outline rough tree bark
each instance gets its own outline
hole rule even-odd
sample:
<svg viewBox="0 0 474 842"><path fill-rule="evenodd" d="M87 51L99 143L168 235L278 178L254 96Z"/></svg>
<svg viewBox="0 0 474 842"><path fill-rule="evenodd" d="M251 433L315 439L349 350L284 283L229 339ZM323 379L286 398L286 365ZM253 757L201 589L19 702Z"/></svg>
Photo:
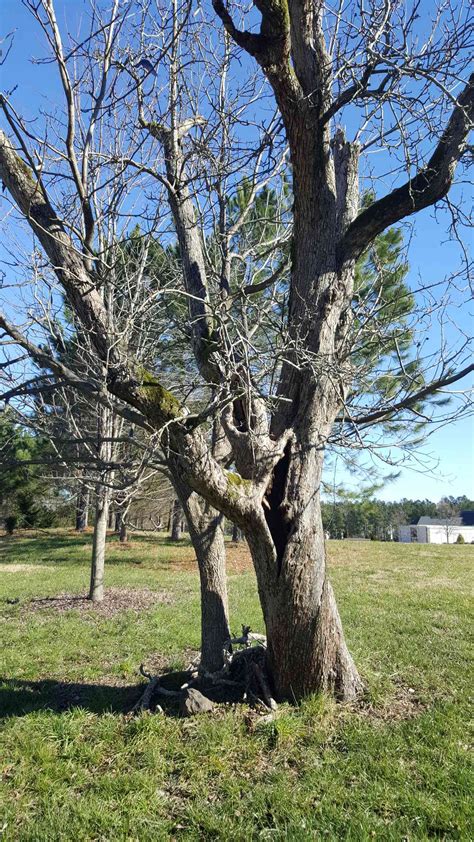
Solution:
<svg viewBox="0 0 474 842"><path fill-rule="evenodd" d="M289 454L275 467L269 505L265 507L265 522L245 530L255 567L266 627L269 671L273 678L276 698L297 700L314 691L327 691L344 701L354 700L362 691L363 685L346 644L333 592L327 576L324 535L322 524L319 491L323 454L311 446L302 458L298 441L298 455L295 459Z"/></svg>
<svg viewBox="0 0 474 842"><path fill-rule="evenodd" d="M226 557L223 524L223 516L202 498L193 493L178 477L174 475L173 480L176 492L179 496L180 513L184 511L191 539L197 560L200 579L201 599L201 669L210 672L218 671L223 666L224 644L230 637L227 590Z"/></svg>
<svg viewBox="0 0 474 842"><path fill-rule="evenodd" d="M225 546L221 515L204 501L192 495L183 505L197 559L200 578L201 598L201 668L210 672L218 670L223 666L223 658L224 644L230 637L227 590Z"/></svg>

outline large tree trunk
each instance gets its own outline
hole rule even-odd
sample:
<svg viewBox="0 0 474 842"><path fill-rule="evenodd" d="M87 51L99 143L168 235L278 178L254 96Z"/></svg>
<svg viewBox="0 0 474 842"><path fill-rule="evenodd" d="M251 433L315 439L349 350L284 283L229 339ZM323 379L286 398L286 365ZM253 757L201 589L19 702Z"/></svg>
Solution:
<svg viewBox="0 0 474 842"><path fill-rule="evenodd" d="M327 691L344 701L354 700L362 691L363 685L346 645L334 596L326 571L325 544L321 516L319 489L323 457L320 449L295 447L292 455L288 449L276 468L265 508L265 522L252 524L246 533L256 570L267 635L267 661L277 698L293 701L315 692Z"/></svg>
<svg viewBox="0 0 474 842"><path fill-rule="evenodd" d="M107 488L99 486L97 490L92 556L90 586L88 598L94 602L99 602L103 601L104 595L104 585L105 551L108 518L109 502L109 492Z"/></svg>
<svg viewBox="0 0 474 842"><path fill-rule="evenodd" d="M176 499L173 505L171 521L171 533L170 537L172 541L179 541L181 537L182 528L182 522L183 512L182 507L180 501Z"/></svg>
<svg viewBox="0 0 474 842"><path fill-rule="evenodd" d="M90 494L89 489L85 484L81 483L77 498L76 513L76 524L75 528L77 532L82 532L86 529L88 524L89 502Z"/></svg>

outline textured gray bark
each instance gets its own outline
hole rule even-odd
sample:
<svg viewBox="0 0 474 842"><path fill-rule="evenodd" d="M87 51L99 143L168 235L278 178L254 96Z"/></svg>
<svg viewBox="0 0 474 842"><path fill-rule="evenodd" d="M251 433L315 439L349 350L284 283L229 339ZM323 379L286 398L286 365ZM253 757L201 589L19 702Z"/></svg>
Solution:
<svg viewBox="0 0 474 842"><path fill-rule="evenodd" d="M228 607L224 534L222 526L222 515L203 501L198 499L193 495L184 505L189 529L199 568L201 595L201 667L211 673L223 667L223 654L224 644L230 636L228 613Z"/></svg>
<svg viewBox="0 0 474 842"><path fill-rule="evenodd" d="M172 464L171 471L174 488L179 497L180 511L184 511L190 536L197 560L200 579L201 599L201 668L212 673L223 666L224 643L230 638L228 607L226 565L226 556L223 525L224 521L223 516L202 498L191 492L190 488L184 483L176 466Z"/></svg>
<svg viewBox="0 0 474 842"><path fill-rule="evenodd" d="M105 551L109 508L109 493L107 489L102 486L98 486L96 494L95 521L94 527L92 555L90 585L88 598L94 602L101 602L104 598Z"/></svg>
<svg viewBox="0 0 474 842"><path fill-rule="evenodd" d="M244 530L254 562L267 633L269 671L273 679L275 695L279 699L296 700L314 691L328 691L346 701L354 700L362 691L363 685L346 645L335 600L327 575L324 537L322 525L319 492L323 455L321 449L305 447L305 455L301 457L300 440L296 458L288 452L275 471L263 522L254 523Z"/></svg>

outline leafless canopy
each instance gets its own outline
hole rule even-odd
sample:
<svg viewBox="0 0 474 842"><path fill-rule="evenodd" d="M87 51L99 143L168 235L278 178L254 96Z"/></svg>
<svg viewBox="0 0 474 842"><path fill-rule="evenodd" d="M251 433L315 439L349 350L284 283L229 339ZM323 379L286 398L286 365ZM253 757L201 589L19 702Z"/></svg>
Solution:
<svg viewBox="0 0 474 842"><path fill-rule="evenodd" d="M377 279L377 236L442 201L450 214L451 238L461 241L466 218L462 203L474 94L467 67L473 44L473 23L468 3L441 0L430 15L419 0L407 4L392 0L266 0L201 3L152 0L94 5L76 38L61 32L52 0L25 1L48 43L48 57L59 75L63 99L59 107L31 122L16 93L2 98L5 132L0 135L0 174L6 188L4 223L11 231L22 218L34 240L20 236L5 281L22 284L22 298L6 299L7 313L0 318L8 355L18 358L18 347L77 390L107 404L158 439L167 461L188 485L245 529L256 567L276 685L281 695L298 695L313 687L331 687L349 699L361 686L344 641L332 591L326 579L319 512L319 486L326 445L382 446L372 424L383 422L385 442L407 438L430 393L444 391L473 370L468 361L469 340L462 331L441 333L437 352L415 337L407 360L401 337L448 319L467 293L469 262L463 246L460 266L438 278L422 278L399 330L385 340L387 303L375 280L362 297L357 280L358 262L371 255ZM65 330L63 295L75 322L97 355L98 368L84 376L44 345L44 338ZM467 409L466 397L456 390L457 401L440 418ZM22 363L14 362L1 369L16 385ZM134 238L141 244L124 268L123 249ZM376 367L385 386L372 389ZM380 343L380 356L361 352ZM304 674L293 665L306 657ZM330 616L331 636L322 629Z"/></svg>

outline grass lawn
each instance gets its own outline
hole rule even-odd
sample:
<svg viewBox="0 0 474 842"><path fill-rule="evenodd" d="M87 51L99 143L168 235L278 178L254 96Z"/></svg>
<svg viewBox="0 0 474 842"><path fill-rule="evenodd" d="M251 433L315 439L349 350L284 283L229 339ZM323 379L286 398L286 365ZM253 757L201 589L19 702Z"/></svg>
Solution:
<svg viewBox="0 0 474 842"><path fill-rule="evenodd" d="M199 589L190 546L173 546L161 537L139 536L125 548L110 540L106 583L115 590L132 587L144 600L142 610L79 610L79 604L30 600L86 591L91 537L55 530L34 535L0 539L0 836L2 840L140 840L377 840L472 839L472 778L469 766L470 614L472 607L470 588L474 547L383 544L374 542L329 542L331 575L351 649L370 690L365 705L355 710L315 696L296 708L281 705L275 722L261 722L245 708L218 709L214 714L188 719L146 714L134 718L126 714L140 693L137 669L142 662L153 671L168 665L185 667L199 645ZM232 627L237 632L243 622L263 632L254 579L244 550L230 549L229 580Z"/></svg>

